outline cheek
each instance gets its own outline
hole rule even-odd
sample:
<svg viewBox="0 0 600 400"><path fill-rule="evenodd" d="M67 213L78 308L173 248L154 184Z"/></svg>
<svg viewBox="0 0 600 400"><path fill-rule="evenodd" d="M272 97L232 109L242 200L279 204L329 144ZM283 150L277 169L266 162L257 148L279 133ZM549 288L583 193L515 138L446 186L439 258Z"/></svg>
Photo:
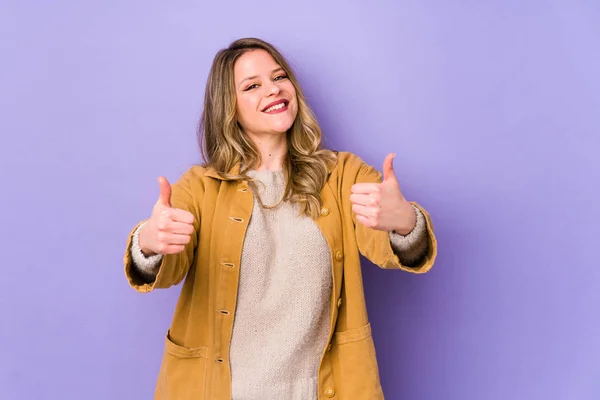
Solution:
<svg viewBox="0 0 600 400"><path fill-rule="evenodd" d="M296 91L292 83L290 82L286 82L286 84L284 88L284 90L288 95L288 96L292 98L296 98Z"/></svg>
<svg viewBox="0 0 600 400"><path fill-rule="evenodd" d="M293 103L293 107L291 108L292 114L293 119L296 119L298 112L298 103L296 98Z"/></svg>
<svg viewBox="0 0 600 400"><path fill-rule="evenodd" d="M243 97L239 97L241 98L238 98L236 103L238 120L243 123L243 122L248 120L249 118L250 113L251 109L251 105L249 99Z"/></svg>
<svg viewBox="0 0 600 400"><path fill-rule="evenodd" d="M289 97L294 99L293 103L293 106L291 110L294 118L296 117L298 110L298 102L295 89L293 85L290 82L289 85L284 90L288 93Z"/></svg>

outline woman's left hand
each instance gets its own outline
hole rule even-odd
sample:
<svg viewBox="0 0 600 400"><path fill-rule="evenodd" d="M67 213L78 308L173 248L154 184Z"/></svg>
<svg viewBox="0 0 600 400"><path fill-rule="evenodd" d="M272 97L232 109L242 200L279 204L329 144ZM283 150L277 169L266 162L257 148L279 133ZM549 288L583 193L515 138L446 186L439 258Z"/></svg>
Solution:
<svg viewBox="0 0 600 400"><path fill-rule="evenodd" d="M411 204L404 198L394 172L393 165L393 159L396 155L392 153L387 156L383 165L383 181L380 183L358 183L353 185L350 200L352 204L352 210L356 215L357 221L370 228L385 231L394 231L399 234L406 235L412 231L416 224L416 215L415 210Z"/></svg>

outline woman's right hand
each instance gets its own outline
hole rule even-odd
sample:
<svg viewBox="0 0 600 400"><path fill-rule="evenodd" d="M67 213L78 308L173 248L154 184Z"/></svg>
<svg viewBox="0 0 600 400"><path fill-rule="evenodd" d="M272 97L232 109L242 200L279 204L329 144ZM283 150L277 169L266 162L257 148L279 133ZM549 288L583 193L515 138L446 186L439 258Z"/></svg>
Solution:
<svg viewBox="0 0 600 400"><path fill-rule="evenodd" d="M183 251L186 244L190 242L191 236L194 232L194 215L188 211L171 207L171 187L167 179L161 176L158 179L160 190L159 198L153 208L152 214L150 218L141 229L139 235L139 244L142 251L146 256L151 256L157 254L175 254Z"/></svg>

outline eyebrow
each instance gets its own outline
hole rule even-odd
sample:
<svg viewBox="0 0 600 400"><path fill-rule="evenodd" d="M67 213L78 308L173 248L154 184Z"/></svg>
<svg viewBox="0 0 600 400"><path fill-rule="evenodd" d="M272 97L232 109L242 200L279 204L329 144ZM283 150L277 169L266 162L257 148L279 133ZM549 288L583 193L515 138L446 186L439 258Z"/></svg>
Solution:
<svg viewBox="0 0 600 400"><path fill-rule="evenodd" d="M243 79L240 83L240 86L246 81L258 78L258 75L254 75L254 76L247 77ZM274 72L284 71L284 68L282 67L278 67L271 71L271 74L276 73Z"/></svg>

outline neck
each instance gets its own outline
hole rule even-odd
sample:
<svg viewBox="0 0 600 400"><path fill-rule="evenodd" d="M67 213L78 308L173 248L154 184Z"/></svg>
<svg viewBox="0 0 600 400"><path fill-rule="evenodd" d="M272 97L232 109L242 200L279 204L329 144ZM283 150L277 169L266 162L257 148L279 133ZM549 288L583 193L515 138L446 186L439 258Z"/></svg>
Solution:
<svg viewBox="0 0 600 400"><path fill-rule="evenodd" d="M257 171L272 170L281 170L283 167L283 161L287 152L287 135L283 133L278 135L268 134L247 134L251 139L259 151L261 156L261 163L255 168Z"/></svg>

